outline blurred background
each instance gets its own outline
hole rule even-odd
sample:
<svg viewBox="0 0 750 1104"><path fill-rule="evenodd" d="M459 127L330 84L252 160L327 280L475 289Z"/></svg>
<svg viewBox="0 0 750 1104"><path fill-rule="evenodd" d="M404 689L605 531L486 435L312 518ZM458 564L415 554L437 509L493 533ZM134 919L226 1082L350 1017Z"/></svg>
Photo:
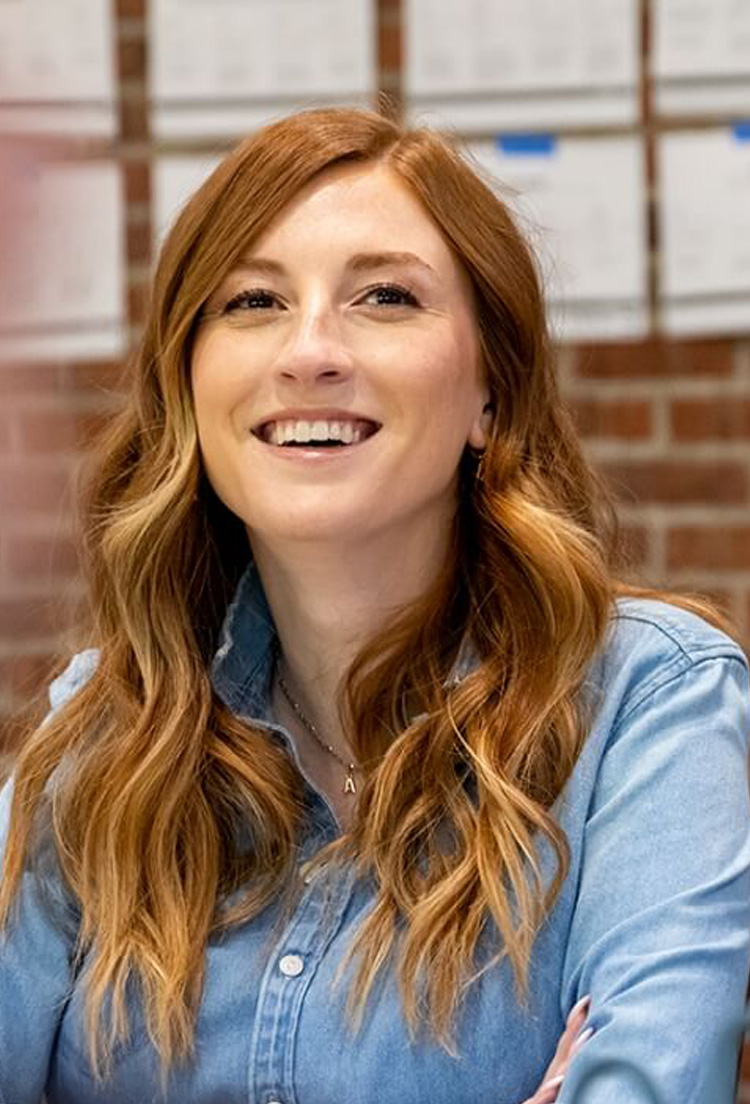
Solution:
<svg viewBox="0 0 750 1104"><path fill-rule="evenodd" d="M718 600L750 643L750 2L745 0L372 0L6 0L0 4L0 767L17 740L21 721L74 643L82 594L76 545L76 476L88 445L119 404L127 383L127 359L142 326L157 245L181 204L237 139L280 114L317 103L359 104L459 133L468 154L512 205L539 253L558 350L561 376L589 455L617 492L632 575L652 584L693 588ZM750 1103L750 1056L739 1099Z"/></svg>

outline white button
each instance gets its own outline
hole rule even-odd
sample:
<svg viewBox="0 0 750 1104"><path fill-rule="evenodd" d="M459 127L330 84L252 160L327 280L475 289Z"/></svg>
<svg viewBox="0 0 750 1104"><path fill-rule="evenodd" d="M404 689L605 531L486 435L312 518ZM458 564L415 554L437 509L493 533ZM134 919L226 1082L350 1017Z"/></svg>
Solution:
<svg viewBox="0 0 750 1104"><path fill-rule="evenodd" d="M289 954L284 956L280 959L279 966L282 973L288 977L295 977L302 973L304 967L304 963L301 956L294 954Z"/></svg>

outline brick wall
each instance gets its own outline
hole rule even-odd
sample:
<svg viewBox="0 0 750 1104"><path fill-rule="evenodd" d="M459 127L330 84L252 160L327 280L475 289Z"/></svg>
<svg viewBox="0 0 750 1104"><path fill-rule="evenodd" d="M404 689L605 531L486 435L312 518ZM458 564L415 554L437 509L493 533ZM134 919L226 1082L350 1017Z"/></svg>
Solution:
<svg viewBox="0 0 750 1104"><path fill-rule="evenodd" d="M719 599L750 638L750 334L739 340L701 340L565 347L560 350L560 372L588 452L616 488L634 567L648 583L696 588ZM72 628L82 595L77 570L73 484L86 444L118 401L124 375L121 363L62 363L0 366L0 746L11 747L15 731L11 719L44 688L53 664L73 646ZM144 0L117 0L116 54L118 70L119 132L115 152L123 167L127 204L127 314L132 339L143 317L151 255L151 158L163 149L150 139L146 79L147 41ZM380 0L379 43L381 86L398 105L403 52L401 0ZM649 193L653 275L657 267L658 191L653 176ZM657 125L649 116L648 87L644 88L644 126L651 151ZM750 1103L750 1057L745 1057L745 1099Z"/></svg>
<svg viewBox="0 0 750 1104"><path fill-rule="evenodd" d="M30 707L37 708L51 673L74 646L82 595L76 544L76 476L88 443L121 400L125 363L65 361L0 365L0 657L0 752L13 746ZM127 208L127 314L130 337L134 339L143 316L150 259L150 155L145 70L146 35L145 0L117 0L114 51L117 69L118 135L113 145L98 140L73 142L72 152L76 158L114 156L122 167ZM33 228L23 228L33 239Z"/></svg>

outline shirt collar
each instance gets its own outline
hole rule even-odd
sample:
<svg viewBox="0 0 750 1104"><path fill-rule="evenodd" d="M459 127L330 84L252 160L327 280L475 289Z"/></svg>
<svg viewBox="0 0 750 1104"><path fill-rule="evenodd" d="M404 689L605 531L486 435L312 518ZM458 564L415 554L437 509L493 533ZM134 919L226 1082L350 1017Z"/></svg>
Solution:
<svg viewBox="0 0 750 1104"><path fill-rule="evenodd" d="M273 645L277 635L273 619L256 565L251 560L238 584L233 598L227 609L220 635L220 642L211 665L211 681L217 695L234 714L261 720L269 719L269 703L273 661ZM448 688L457 684L479 665L479 654L468 632L462 639L458 653L444 685Z"/></svg>

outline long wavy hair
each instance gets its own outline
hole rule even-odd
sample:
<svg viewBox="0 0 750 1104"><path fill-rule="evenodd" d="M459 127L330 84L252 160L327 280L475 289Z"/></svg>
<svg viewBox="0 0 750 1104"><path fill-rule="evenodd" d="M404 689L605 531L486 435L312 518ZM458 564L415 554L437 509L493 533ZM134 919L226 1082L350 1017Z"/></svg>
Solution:
<svg viewBox="0 0 750 1104"><path fill-rule="evenodd" d="M343 682L338 707L365 775L354 825L314 860L348 862L377 885L377 899L349 950L358 965L346 1006L356 1031L378 974L389 963L397 972L409 1031L423 1024L453 1054L453 1024L462 996L475 977L478 940L486 929L496 933L496 961L509 958L520 1000L527 999L531 947L570 867L566 838L549 810L569 778L587 735L584 675L603 642L617 594L652 593L618 583L616 523L606 493L586 462L558 389L536 261L497 192L459 141L426 128L408 129L372 111L334 108L302 111L265 127L233 150L181 211L163 247L154 280L152 302L125 406L92 458L83 511L84 565L90 599L89 644L101 650L97 669L79 692L30 736L19 754L0 900L0 924L8 924L24 868L44 839L50 839L66 891L76 906L77 964L85 991L92 1068L105 1077L115 1043L128 1034L127 990L135 981L163 1070L191 1056L203 983L205 946L212 933L249 920L296 885L295 847L302 827L301 779L292 761L258 729L232 715L214 694L208 673L223 618L250 553L244 526L216 497L203 471L190 386L191 346L202 308L226 274L303 186L334 164L387 165L421 202L473 281L483 367L496 414L480 483L468 449L459 465L455 516L445 565L427 592L390 622L359 654ZM456 686L445 682L465 633L477 647L480 665ZM556 855L556 876L545 886L538 855L543 838ZM403 712L406 699L422 706L416 721ZM247 827L252 848L240 846L237 824ZM709 605L682 601L715 621Z"/></svg>

